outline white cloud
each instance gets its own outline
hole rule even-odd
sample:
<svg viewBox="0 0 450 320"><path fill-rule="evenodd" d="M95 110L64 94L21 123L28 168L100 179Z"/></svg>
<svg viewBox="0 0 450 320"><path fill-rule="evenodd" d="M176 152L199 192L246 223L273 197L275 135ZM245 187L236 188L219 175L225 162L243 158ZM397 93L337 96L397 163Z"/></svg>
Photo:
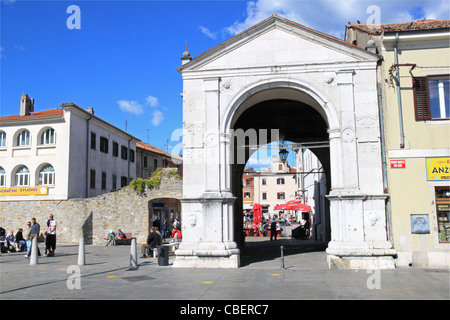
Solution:
<svg viewBox="0 0 450 320"><path fill-rule="evenodd" d="M135 115L139 115L143 113L144 111L143 106L138 103L139 102L132 100L134 101L122 100L118 100L117 103L122 111L130 113Z"/></svg>
<svg viewBox="0 0 450 320"><path fill-rule="evenodd" d="M208 37L213 40L216 40L217 36L217 32L212 32L207 28L203 26L200 26L199 29L202 33Z"/></svg>
<svg viewBox="0 0 450 320"><path fill-rule="evenodd" d="M157 98L150 95L146 97L146 100L147 102L150 106L155 108L159 106L159 103Z"/></svg>
<svg viewBox="0 0 450 320"><path fill-rule="evenodd" d="M156 110L152 113L152 117L151 122L155 127L159 126L162 121L164 120L164 116L162 112L158 110Z"/></svg>
<svg viewBox="0 0 450 320"><path fill-rule="evenodd" d="M159 126L164 119L164 114L159 109L166 110L168 109L164 107L160 108L158 99L151 95L149 95L145 98L146 102L142 104L135 100L118 100L117 103L122 111L135 115L141 115L148 109L147 105L151 107L152 112L150 121L153 126Z"/></svg>
<svg viewBox="0 0 450 320"><path fill-rule="evenodd" d="M367 9L372 5L377 5L380 9L380 13L381 23L414 21L414 13L420 11L424 12L424 18L433 19L449 19L450 4L448 0L420 1L415 0L411 1L403 0L390 1L386 0L348 0L344 1L328 0L299 0L295 1L289 0L256 0L247 2L246 14L244 20L239 20L224 28L225 32L231 35L235 35L260 22L266 19L275 13L280 16L311 28L334 36L342 39L345 31L345 26L348 22L355 23L359 20L363 24L368 22L372 15Z"/></svg>

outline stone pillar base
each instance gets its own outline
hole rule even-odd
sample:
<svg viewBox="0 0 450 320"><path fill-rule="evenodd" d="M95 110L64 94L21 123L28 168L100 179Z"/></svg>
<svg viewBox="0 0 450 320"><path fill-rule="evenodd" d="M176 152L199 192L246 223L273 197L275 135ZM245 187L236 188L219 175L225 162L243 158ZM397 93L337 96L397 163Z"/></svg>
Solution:
<svg viewBox="0 0 450 320"><path fill-rule="evenodd" d="M328 255L327 258L328 268L331 269L395 269L394 260L392 256L376 257L369 257L347 256L342 256Z"/></svg>
<svg viewBox="0 0 450 320"><path fill-rule="evenodd" d="M335 242L331 241L327 249L327 262L330 269L395 269L394 258L396 251L392 247L392 245L388 242Z"/></svg>
<svg viewBox="0 0 450 320"><path fill-rule="evenodd" d="M232 242L227 243L203 243L195 245L185 243L181 245L179 249L175 251L176 257L173 267L178 268L238 268L240 265L240 251L237 247L236 243Z"/></svg>
<svg viewBox="0 0 450 320"><path fill-rule="evenodd" d="M231 254L230 256L226 257L202 256L177 256L173 264L173 268L238 268L240 265L240 261L239 254Z"/></svg>

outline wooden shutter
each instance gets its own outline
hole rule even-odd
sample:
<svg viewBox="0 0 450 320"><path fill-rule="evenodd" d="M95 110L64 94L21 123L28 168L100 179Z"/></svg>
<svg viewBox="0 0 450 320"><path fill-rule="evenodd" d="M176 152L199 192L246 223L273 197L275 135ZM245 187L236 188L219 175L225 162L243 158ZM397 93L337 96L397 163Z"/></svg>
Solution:
<svg viewBox="0 0 450 320"><path fill-rule="evenodd" d="M430 103L428 85L428 77L414 77L413 80L414 105L415 109L415 117L416 121L430 120L431 118Z"/></svg>

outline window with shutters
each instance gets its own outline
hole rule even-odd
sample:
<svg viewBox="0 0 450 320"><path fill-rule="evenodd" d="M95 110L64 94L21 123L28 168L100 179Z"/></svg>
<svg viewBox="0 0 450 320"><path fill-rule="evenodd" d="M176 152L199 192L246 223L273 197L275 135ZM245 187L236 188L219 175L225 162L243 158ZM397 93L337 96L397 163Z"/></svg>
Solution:
<svg viewBox="0 0 450 320"><path fill-rule="evenodd" d="M450 86L450 75L445 75L443 76L437 76L415 77L413 79L413 89L414 97L415 115L416 121L443 119L450 119L450 98L449 94Z"/></svg>

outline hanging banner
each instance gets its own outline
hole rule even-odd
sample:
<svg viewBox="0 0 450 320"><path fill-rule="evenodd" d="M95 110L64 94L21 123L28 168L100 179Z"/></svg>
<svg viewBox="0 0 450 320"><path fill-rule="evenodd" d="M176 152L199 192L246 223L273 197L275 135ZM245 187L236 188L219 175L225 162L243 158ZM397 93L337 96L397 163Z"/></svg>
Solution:
<svg viewBox="0 0 450 320"><path fill-rule="evenodd" d="M426 158L426 164L427 180L430 181L449 181L450 179L450 158Z"/></svg>
<svg viewBox="0 0 450 320"><path fill-rule="evenodd" d="M0 196L20 196L39 195L47 195L48 193L48 187L42 186L37 186L35 187L18 187L4 188L0 188Z"/></svg>

